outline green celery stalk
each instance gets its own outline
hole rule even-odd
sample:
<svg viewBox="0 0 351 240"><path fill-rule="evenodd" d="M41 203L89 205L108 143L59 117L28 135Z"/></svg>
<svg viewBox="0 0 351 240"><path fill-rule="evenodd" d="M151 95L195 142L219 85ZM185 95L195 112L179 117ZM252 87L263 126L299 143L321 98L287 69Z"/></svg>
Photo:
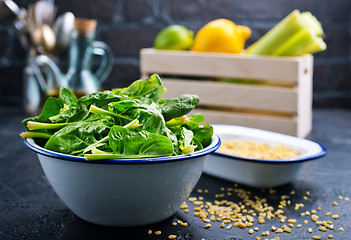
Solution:
<svg viewBox="0 0 351 240"><path fill-rule="evenodd" d="M307 29L301 29L299 32L294 35L271 54L273 56L299 56L304 55L308 53L313 53L321 51L323 51L326 49L326 45L321 37L316 36L311 30Z"/></svg>
<svg viewBox="0 0 351 240"><path fill-rule="evenodd" d="M320 22L309 12L300 13L298 10L295 10L287 16L257 41L248 47L244 52L248 54L280 56L296 56L322 51L326 49L326 45L323 40L322 37L324 33Z"/></svg>

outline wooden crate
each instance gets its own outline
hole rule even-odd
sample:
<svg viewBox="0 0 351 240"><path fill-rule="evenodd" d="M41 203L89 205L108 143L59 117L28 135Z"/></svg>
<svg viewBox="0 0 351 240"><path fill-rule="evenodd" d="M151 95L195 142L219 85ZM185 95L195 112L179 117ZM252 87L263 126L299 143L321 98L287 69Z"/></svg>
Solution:
<svg viewBox="0 0 351 240"><path fill-rule="evenodd" d="M158 73L161 77L166 88L165 98L170 98L189 93L198 95L201 101L195 111L203 113L207 122L211 124L231 124L270 130L300 137L306 137L312 129L312 89L313 57L309 55L301 57L272 57L226 54L202 53L187 51L162 51L149 48L140 50L140 68L143 79L153 73ZM231 78L231 82L219 81L224 78Z"/></svg>

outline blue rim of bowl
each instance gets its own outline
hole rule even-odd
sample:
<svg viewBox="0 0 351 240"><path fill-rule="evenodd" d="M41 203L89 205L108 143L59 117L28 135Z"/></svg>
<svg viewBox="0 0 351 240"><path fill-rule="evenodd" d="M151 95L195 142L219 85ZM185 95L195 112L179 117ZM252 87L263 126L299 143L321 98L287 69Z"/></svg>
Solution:
<svg viewBox="0 0 351 240"><path fill-rule="evenodd" d="M317 159L322 157L326 155L326 148L320 144L316 142L315 142L305 139L305 141L309 141L314 143L318 145L320 147L321 151L316 154L300 158L286 159L262 159L248 158L227 154L218 152L214 152L213 154L233 160L247 161L251 162L260 163L279 164L285 164L301 162Z"/></svg>
<svg viewBox="0 0 351 240"><path fill-rule="evenodd" d="M29 143L28 139L24 139L24 144L30 149L36 153L46 156L62 160L77 162L83 163L102 164L143 164L160 163L164 163L178 161L186 160L198 157L204 156L211 153L216 151L219 147L221 143L220 139L217 135L213 135L211 144L205 148L201 150L188 154L174 156L154 158L130 159L125 159L103 160L87 160L83 157L54 152L43 148L36 144L32 138L33 143Z"/></svg>

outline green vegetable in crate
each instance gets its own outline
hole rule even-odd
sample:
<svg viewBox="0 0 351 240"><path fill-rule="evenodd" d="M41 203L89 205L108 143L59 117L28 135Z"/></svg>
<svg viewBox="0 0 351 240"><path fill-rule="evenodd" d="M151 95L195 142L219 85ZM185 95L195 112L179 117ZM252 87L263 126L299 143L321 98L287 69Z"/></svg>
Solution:
<svg viewBox="0 0 351 240"><path fill-rule="evenodd" d="M164 90L161 80L158 75L154 74L148 79L137 80L126 88L121 88L90 94L77 99L72 92L65 88L61 88L58 99L52 97L48 98L40 115L23 120L22 124L26 127L28 131L20 134L24 138L34 138L38 144L49 150L67 154L83 156L88 160L113 159L127 159L168 156L182 154L186 154L202 149L210 144L213 132L212 127L207 124L199 125L204 119L202 114L186 115L194 109L199 100L198 96L188 94L170 99L162 99Z"/></svg>
<svg viewBox="0 0 351 240"><path fill-rule="evenodd" d="M301 56L310 53L314 53L326 50L326 45L322 38L324 33L320 23L315 16L314 16L309 12L302 12L295 10L287 16L261 38L246 49L245 53L249 54L279 56Z"/></svg>
<svg viewBox="0 0 351 240"><path fill-rule="evenodd" d="M189 50L193 43L194 32L190 30L183 26L179 25L170 25L158 33L154 41L154 47L155 49L164 50Z"/></svg>

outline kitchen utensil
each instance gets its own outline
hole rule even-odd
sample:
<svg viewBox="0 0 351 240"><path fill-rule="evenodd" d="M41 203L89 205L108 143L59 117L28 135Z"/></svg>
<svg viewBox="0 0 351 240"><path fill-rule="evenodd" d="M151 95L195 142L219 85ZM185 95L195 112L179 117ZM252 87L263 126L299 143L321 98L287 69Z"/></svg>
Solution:
<svg viewBox="0 0 351 240"><path fill-rule="evenodd" d="M65 48L69 46L71 33L74 27L74 21L75 17L73 13L69 12L66 12L58 17L53 28L56 36L57 43L57 47L60 48Z"/></svg>
<svg viewBox="0 0 351 240"><path fill-rule="evenodd" d="M69 53L69 68L67 74L62 74L57 66L51 59L44 56L39 56L36 58L37 62L40 66L45 66L49 68L61 85L67 87L79 96L92 93L97 91L100 89L103 82L111 72L113 64L113 54L111 49L104 43L99 41L95 41L95 35L96 21L89 19L75 19L75 28L71 35L71 43ZM96 72L92 72L92 62L94 54L102 57L101 63Z"/></svg>

